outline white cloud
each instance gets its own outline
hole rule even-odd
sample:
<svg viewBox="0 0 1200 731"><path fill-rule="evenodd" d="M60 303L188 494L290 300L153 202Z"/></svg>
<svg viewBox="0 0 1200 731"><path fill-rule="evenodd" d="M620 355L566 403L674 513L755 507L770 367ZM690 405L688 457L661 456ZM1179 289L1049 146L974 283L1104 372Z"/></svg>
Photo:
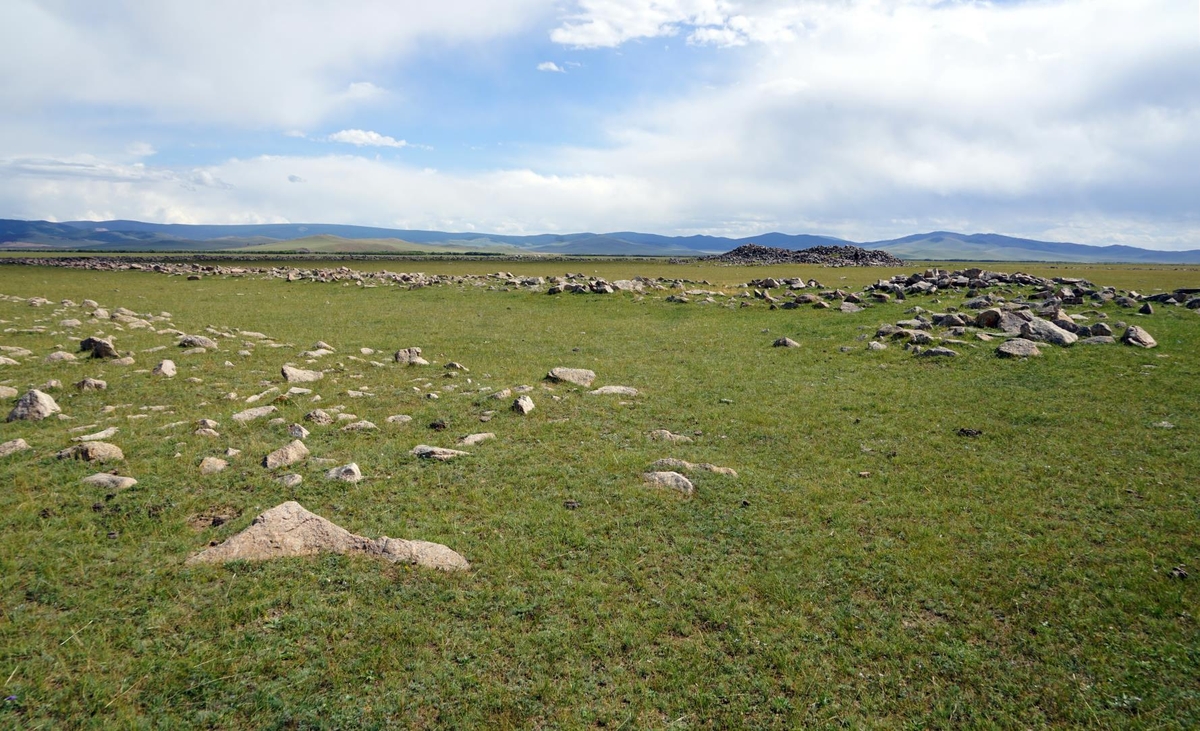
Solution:
<svg viewBox="0 0 1200 731"><path fill-rule="evenodd" d="M306 179L298 175L292 174L288 174L288 181L292 183L304 183L308 181Z"/></svg>
<svg viewBox="0 0 1200 731"><path fill-rule="evenodd" d="M566 73L565 69L554 62L550 61L540 62L536 67L536 70L544 72L549 72Z"/></svg>
<svg viewBox="0 0 1200 731"><path fill-rule="evenodd" d="M306 128L381 97L380 78L430 43L453 47L472 45L532 28L551 11L548 0L448 0L436 3L398 3L364 0L331 3L320 0L292 0L283 11L277 3L214 0L198 3L135 0L98 4L88 0L6 0L0 4L0 70L0 93L8 114L36 112L61 104L101 105L131 110L157 121L217 124L239 127Z"/></svg>
<svg viewBox="0 0 1200 731"><path fill-rule="evenodd" d="M401 148L408 147L409 143L402 139L397 139L372 131L357 129L346 129L327 136L329 141L345 143L361 147L366 146Z"/></svg>
<svg viewBox="0 0 1200 731"><path fill-rule="evenodd" d="M728 47L759 43L791 42L804 27L805 6L821 3L777 0L746 0L742 2L731 0L578 0L578 12L568 16L550 35L555 43L582 48L616 47L630 40L670 36L686 31L688 43Z"/></svg>
<svg viewBox="0 0 1200 731"><path fill-rule="evenodd" d="M137 158L147 157L155 155L156 151L154 147L148 143L144 142L134 142L127 146L126 153L131 156Z"/></svg>

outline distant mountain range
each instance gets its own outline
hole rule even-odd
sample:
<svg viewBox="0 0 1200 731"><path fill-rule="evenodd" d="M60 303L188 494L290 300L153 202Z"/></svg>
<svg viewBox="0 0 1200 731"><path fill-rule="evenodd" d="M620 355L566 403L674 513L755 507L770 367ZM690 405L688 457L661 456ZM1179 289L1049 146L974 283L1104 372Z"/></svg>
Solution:
<svg viewBox="0 0 1200 731"><path fill-rule="evenodd" d="M1162 251L1123 246L1098 246L1030 240L994 234L924 233L884 241L854 242L827 236L773 233L736 239L711 236L675 237L633 232L546 234L523 236L463 232L459 233L326 224L209 225L158 224L133 221L92 221L55 222L0 219L0 250L74 250L94 252L176 252L187 251L353 253L456 253L691 257L724 252L746 243L797 250L820 245L851 245L884 250L903 259L938 261L1021 261L1163 263L1200 263L1200 250Z"/></svg>

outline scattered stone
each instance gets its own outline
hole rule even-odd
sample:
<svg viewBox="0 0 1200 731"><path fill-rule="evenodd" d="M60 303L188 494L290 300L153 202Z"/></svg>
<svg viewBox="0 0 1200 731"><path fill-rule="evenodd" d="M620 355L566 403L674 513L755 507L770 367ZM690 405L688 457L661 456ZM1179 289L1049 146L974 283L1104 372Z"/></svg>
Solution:
<svg viewBox="0 0 1200 731"><path fill-rule="evenodd" d="M82 391L86 391L107 390L107 384L105 381L88 377L74 384L76 389Z"/></svg>
<svg viewBox="0 0 1200 731"><path fill-rule="evenodd" d="M238 449L230 447L226 449L224 455L231 458L240 455L242 452Z"/></svg>
<svg viewBox="0 0 1200 731"><path fill-rule="evenodd" d="M504 400L512 396L513 392L512 389L506 388L492 394L489 398L496 400Z"/></svg>
<svg viewBox="0 0 1200 731"><path fill-rule="evenodd" d="M43 391L57 390L62 388L62 382L57 379L50 379L38 388Z"/></svg>
<svg viewBox="0 0 1200 731"><path fill-rule="evenodd" d="M575 510L581 507L581 503L575 500L568 500L563 502L563 507L569 510Z"/></svg>
<svg viewBox="0 0 1200 731"><path fill-rule="evenodd" d="M460 363L452 361L445 364L444 368L448 370L454 370L464 372L469 372L468 368Z"/></svg>
<svg viewBox="0 0 1200 731"><path fill-rule="evenodd" d="M1168 421L1162 421L1150 425L1155 428L1170 429L1176 428L1174 424Z"/></svg>
<svg viewBox="0 0 1200 731"><path fill-rule="evenodd" d="M981 436L982 434L981 430L970 428L961 428L957 430L956 434L961 437L975 438Z"/></svg>
<svg viewBox="0 0 1200 731"><path fill-rule="evenodd" d="M110 438L118 433L119 429L116 427L109 427L97 433L72 438L72 441L83 442L98 442Z"/></svg>
<svg viewBox="0 0 1200 731"><path fill-rule="evenodd" d="M271 405L267 405L248 409L234 414L231 417L233 421L244 424L277 411L277 407Z"/></svg>
<svg viewBox="0 0 1200 731"><path fill-rule="evenodd" d="M693 439L687 436L673 433L665 429L660 429L649 432L649 439L656 441L664 441L672 443L691 443Z"/></svg>
<svg viewBox="0 0 1200 731"><path fill-rule="evenodd" d="M45 363L51 363L72 361L76 361L74 354L64 351L56 351L46 356L44 360Z"/></svg>
<svg viewBox="0 0 1200 731"><path fill-rule="evenodd" d="M921 352L917 354L922 357L955 357L959 355L956 351L942 346L937 346Z"/></svg>
<svg viewBox="0 0 1200 731"><path fill-rule="evenodd" d="M221 436L219 432L211 428L202 427L193 431L193 435L198 436L212 438L218 438Z"/></svg>
<svg viewBox="0 0 1200 731"><path fill-rule="evenodd" d="M286 473L276 478L276 481L284 487L289 488L294 488L300 485L304 481L301 475L294 473Z"/></svg>
<svg viewBox="0 0 1200 731"><path fill-rule="evenodd" d="M1113 336L1100 335L1098 336L1094 336L1082 339L1077 342L1081 345L1097 345L1114 344L1117 342Z"/></svg>
<svg viewBox="0 0 1200 731"><path fill-rule="evenodd" d="M877 341L872 341L868 343L867 348L872 351L881 351L887 349L887 345L881 342Z"/></svg>
<svg viewBox="0 0 1200 731"><path fill-rule="evenodd" d="M1139 310L1138 309L1139 314L1148 315L1154 315L1154 310L1150 302L1145 302Z"/></svg>
<svg viewBox="0 0 1200 731"><path fill-rule="evenodd" d="M592 371L586 369L559 367L552 368L546 378L556 382L568 382L585 388L590 387L597 375Z"/></svg>
<svg viewBox="0 0 1200 731"><path fill-rule="evenodd" d="M421 357L422 351L420 347L411 347L398 350L394 355L394 361L406 365L428 365L428 361Z"/></svg>
<svg viewBox="0 0 1200 731"><path fill-rule="evenodd" d="M105 442L94 441L72 446L56 454L58 459L73 459L101 463L112 461L120 461L124 460L123 452L116 446Z"/></svg>
<svg viewBox="0 0 1200 731"><path fill-rule="evenodd" d="M1014 338L1000 344L996 349L997 355L1002 358L1013 358L1036 357L1042 355L1035 342L1021 338Z"/></svg>
<svg viewBox="0 0 1200 731"><path fill-rule="evenodd" d="M377 429L377 426L372 422L365 420L361 420L342 427L341 431L346 432L373 430Z"/></svg>
<svg viewBox="0 0 1200 731"><path fill-rule="evenodd" d="M433 459L439 461L447 461L462 456L470 456L468 452L425 445L418 445L411 450L410 454L420 458Z"/></svg>
<svg viewBox="0 0 1200 731"><path fill-rule="evenodd" d="M360 469L356 463L351 463L346 465L330 469L325 474L326 479L354 483L364 479Z"/></svg>
<svg viewBox="0 0 1200 731"><path fill-rule="evenodd" d="M275 469L293 464L306 458L310 453L304 443L297 439L287 445L267 455L263 460L263 466L267 469Z"/></svg>
<svg viewBox="0 0 1200 731"><path fill-rule="evenodd" d="M178 347L188 349L204 348L206 350L215 350L219 348L218 344L213 340L205 336L195 335L185 335L178 341Z"/></svg>
<svg viewBox="0 0 1200 731"><path fill-rule="evenodd" d="M295 439L304 440L309 436L310 432L300 424L294 423L289 425L287 429L288 435Z"/></svg>
<svg viewBox="0 0 1200 731"><path fill-rule="evenodd" d="M462 438L457 442L461 446L475 446L487 440L494 439L496 435L493 433L475 433Z"/></svg>
<svg viewBox="0 0 1200 731"><path fill-rule="evenodd" d="M386 418L386 423L401 424L412 422L412 417L408 415L399 414L401 415L391 415Z"/></svg>
<svg viewBox="0 0 1200 731"><path fill-rule="evenodd" d="M634 397L640 393L637 389L631 387L614 385L612 386L606 386L590 391L589 394L594 395L614 395L628 397Z"/></svg>
<svg viewBox="0 0 1200 731"><path fill-rule="evenodd" d="M1062 346L1068 346L1074 343L1079 339L1077 335L1061 328L1051 322L1034 316L1031 320L1022 324L1020 332L1021 337L1028 340L1043 341Z"/></svg>
<svg viewBox="0 0 1200 731"><path fill-rule="evenodd" d="M468 570L471 566L462 556L443 545L421 541L409 541L384 537L374 540L353 534L327 520L308 511L296 502L289 501L269 510L255 518L250 527L217 546L209 548L189 558L187 563L221 563L237 560L261 560L291 556L305 556L325 552L344 554L361 553L379 557L392 562L409 564L446 571Z"/></svg>
<svg viewBox="0 0 1200 731"><path fill-rule="evenodd" d="M152 371L153 374L165 377L174 377L177 373L176 364L171 360L167 359L160 362Z"/></svg>
<svg viewBox="0 0 1200 731"><path fill-rule="evenodd" d="M0 459L22 451L30 449L30 447L24 439L18 438L0 444Z"/></svg>
<svg viewBox="0 0 1200 731"><path fill-rule="evenodd" d="M797 348L800 347L800 343L787 337L780 337L773 342L773 347Z"/></svg>
<svg viewBox="0 0 1200 731"><path fill-rule="evenodd" d="M322 409L316 409L309 412L304 416L304 420L319 425L329 425L334 423L334 417Z"/></svg>
<svg viewBox="0 0 1200 731"><path fill-rule="evenodd" d="M650 465L650 470L655 470L692 471L701 470L736 478L738 475L736 471L731 468L717 466L712 464L706 463L694 464L681 459L671 458L664 458L656 461Z"/></svg>
<svg viewBox="0 0 1200 731"><path fill-rule="evenodd" d="M515 399L511 407L512 410L523 415L530 413L535 407L535 405L531 398L525 395L522 395Z"/></svg>
<svg viewBox="0 0 1200 731"><path fill-rule="evenodd" d="M97 473L81 479L81 483L87 485L107 490L121 490L129 488L138 483L136 479L126 476L122 476L109 473Z"/></svg>
<svg viewBox="0 0 1200 731"><path fill-rule="evenodd" d="M226 469L228 465L228 461L215 457L210 456L203 458L198 468L202 475L210 475L219 473Z"/></svg>
<svg viewBox="0 0 1200 731"><path fill-rule="evenodd" d="M52 415L61 413L61 409L52 397L38 389L32 389L22 395L7 417L6 421L24 420L37 421L44 419Z"/></svg>
<svg viewBox="0 0 1200 731"><path fill-rule="evenodd" d="M125 357L118 358L112 361L113 364L119 366L129 366L135 364L135 359L131 356L127 356Z"/></svg>
<svg viewBox="0 0 1200 731"><path fill-rule="evenodd" d="M106 338L89 337L81 341L79 351L82 352L90 352L92 358L118 358L119 354L114 345L111 338Z"/></svg>
<svg viewBox="0 0 1200 731"><path fill-rule="evenodd" d="M1145 348L1153 348L1157 346L1157 342L1147 331L1140 327L1136 326L1129 326L1121 337L1121 342L1128 345Z"/></svg>
<svg viewBox="0 0 1200 731"><path fill-rule="evenodd" d="M8 399L13 398L17 396L19 392L15 388L8 386L0 386L0 398L4 399Z"/></svg>
<svg viewBox="0 0 1200 731"><path fill-rule="evenodd" d="M695 489L693 484L685 476L673 471L656 471L654 472L647 472L642 475L643 480L647 483L653 485L677 490L686 495L692 495Z"/></svg>
<svg viewBox="0 0 1200 731"><path fill-rule="evenodd" d="M281 370L282 375L285 380L290 383L308 383L320 380L324 377L324 373L320 371L307 370L284 365Z"/></svg>

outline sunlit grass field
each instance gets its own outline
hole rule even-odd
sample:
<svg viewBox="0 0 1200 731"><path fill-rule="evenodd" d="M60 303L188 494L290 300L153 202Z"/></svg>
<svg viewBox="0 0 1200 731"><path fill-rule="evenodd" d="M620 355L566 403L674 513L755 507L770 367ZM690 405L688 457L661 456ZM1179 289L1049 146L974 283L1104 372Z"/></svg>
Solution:
<svg viewBox="0 0 1200 731"><path fill-rule="evenodd" d="M290 346L237 355L244 338L220 339L220 351L183 356L170 336L90 322L82 309L0 302L0 343L33 351L0 371L0 382L23 391L55 377L65 387L51 392L70 419L0 424L0 442L23 437L33 449L0 459L0 676L5 677L0 728L169 728L1195 728L1200 720L1200 448L1200 312L1160 306L1149 317L1109 304L1098 310L1151 331L1160 347L1044 347L1041 359L998 360L991 344L971 340L954 360L917 359L896 346L871 353L864 339L917 304L935 311L961 304L964 293L873 306L861 313L666 303L664 293L559 296L467 286L408 289L2 266L0 293L170 313L174 328L204 335L206 327L260 331ZM255 514L290 499L356 533L444 542L473 563L470 573L445 574L358 557L328 556L214 566L184 566L186 557L245 528ZM380 429L354 433L310 425L313 457L358 463L367 479L353 485L323 479L324 465L304 464L302 485L284 489L258 462L289 439L283 426L231 421L246 397L276 385L284 362L331 370L309 396L273 402L289 423L316 407L342 406ZM686 278L726 287L763 276L801 276L852 289L904 270L734 267L656 262L442 262L331 262L332 266L451 273L584 274ZM1200 267L996 265L987 268L1071 277L1150 292L1200 285ZM55 458L79 425L116 426L126 462L101 468ZM738 478L695 472L693 498L645 485L640 474L663 456L733 467ZM57 344L70 351L96 330L111 334L137 365L41 362ZM557 365L593 369L599 385L633 385L638 397L595 396L541 378ZM458 461L426 464L407 454L417 443L454 447L457 437L482 430L497 434ZM536 410L521 417L477 389L532 385ZM112 466L140 483L115 495L79 484L81 477ZM410 345L422 347L430 367L372 366ZM201 476L197 464L232 447L243 450L220 475ZM319 339L338 349L312 366L297 355ZM646 438L654 428L690 435L694 442L672 446ZM169 381L140 372L173 357L180 374ZM108 391L79 393L70 386L87 375L108 381ZM200 417L220 422L217 439L191 435ZM193 527L197 515L235 515L221 526ZM453 359L471 371L448 379L441 365ZM780 335L799 341L800 349L771 348ZM85 320L76 331L57 326L67 316ZM385 423L391 414L410 414L410 424Z"/></svg>

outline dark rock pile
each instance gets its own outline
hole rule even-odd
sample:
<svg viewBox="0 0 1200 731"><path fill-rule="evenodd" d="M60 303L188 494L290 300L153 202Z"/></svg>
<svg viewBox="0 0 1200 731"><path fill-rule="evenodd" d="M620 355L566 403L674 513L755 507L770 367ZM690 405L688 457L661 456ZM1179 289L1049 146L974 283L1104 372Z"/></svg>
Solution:
<svg viewBox="0 0 1200 731"><path fill-rule="evenodd" d="M904 265L903 261L885 251L879 250L868 250L853 246L818 246L800 250L792 250L762 246L754 244L746 244L721 255L706 257L701 260L736 265L811 264L830 267L865 266L895 267Z"/></svg>

